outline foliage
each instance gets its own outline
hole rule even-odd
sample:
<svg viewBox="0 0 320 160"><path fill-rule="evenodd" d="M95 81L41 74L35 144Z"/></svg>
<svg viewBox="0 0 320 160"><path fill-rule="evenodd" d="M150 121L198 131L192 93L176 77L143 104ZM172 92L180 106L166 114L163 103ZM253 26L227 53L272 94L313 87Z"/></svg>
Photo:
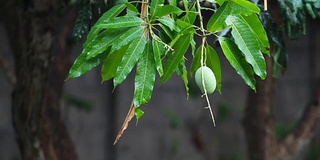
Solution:
<svg viewBox="0 0 320 160"><path fill-rule="evenodd" d="M285 70L287 65L288 57L285 46L284 37L287 36L291 39L294 40L301 36L306 34L306 23L308 16L314 19L320 17L320 1L316 0L278 0L278 5L280 9L280 14L276 16L281 20L274 20L272 16L271 16L269 12L263 12L259 15L262 22L267 32L269 38L273 45L271 52L271 55L273 59L273 77L279 77Z"/></svg>
<svg viewBox="0 0 320 160"><path fill-rule="evenodd" d="M273 76L278 77L286 68L288 58L285 47L284 39L285 35L294 40L306 32L305 24L307 15L313 18L320 17L320 4L318 0L278 0L280 20L274 20L268 11L260 12L258 1L238 0L210 0L206 2L198 0L183 0L179 2L175 0L151 0L132 1L120 0L111 0L106 4L101 0L78 0L79 8L73 34L75 39L80 42L86 35L92 19L93 4L97 5L98 13L103 13L99 19L91 28L83 46L83 50L70 69L68 79L81 76L100 64L102 64L101 74L102 82L112 79L115 88L125 80L130 72L135 69L134 92L132 104L115 142L116 143L134 115L139 120L144 113L140 107L148 102L151 98L156 77L160 76L160 82L165 83L175 73L180 76L185 86L187 96L189 96L189 81L196 70L202 66L207 66L213 71L217 81L217 91L221 93L222 83L222 75L219 56L212 44L216 42L220 44L223 54L238 74L242 77L244 81L251 89L255 90L255 76L266 79L266 63L263 54L273 57ZM191 67L187 69L185 56L190 48L193 56ZM202 14L203 10L211 11L212 15L205 26ZM214 118L206 89L204 93L213 122L215 124ZM267 33L273 45L271 52ZM201 42L195 42L195 36L201 37ZM214 41L208 41L208 36L213 36ZM75 3L76 0L66 0L65 2ZM210 3L211 7L203 5ZM205 89L204 79L202 80L203 85Z"/></svg>
<svg viewBox="0 0 320 160"><path fill-rule="evenodd" d="M285 30L290 39L296 39L302 35L304 35L306 31L306 14L308 14L313 18L319 17L320 15L320 1L316 0L278 0L279 6L281 10L284 19L285 25Z"/></svg>
<svg viewBox="0 0 320 160"><path fill-rule="evenodd" d="M83 38L89 31L90 26L90 22L92 15L92 11L90 5L90 1L88 0L80 0L78 9L77 14L77 16L73 32L73 36L74 36L76 42L80 42Z"/></svg>
<svg viewBox="0 0 320 160"><path fill-rule="evenodd" d="M208 41L206 37L213 36L218 40L221 45L224 55L240 76L244 79L245 83L255 90L255 75L259 76L263 80L266 76L266 64L262 53L269 55L269 43L264 29L257 15L261 11L256 5L246 0L219 0L210 2L215 6L219 5L219 9L208 8L198 1L182 1L183 6L178 7L177 1L173 0L169 0L167 4L162 0L144 1L139 2L135 1L122 3L116 5L103 14L98 21L94 24L89 33L83 46L83 51L75 61L69 72L69 78L76 78L86 73L101 63L103 63L101 73L103 82L112 79L115 88L124 81L130 72L135 68L135 78L134 82L135 90L133 99L133 103L136 109L136 117L140 118L143 113L139 107L145 104L150 100L153 90L156 75L159 75L161 83L165 83L173 73L177 73L182 79L185 84L186 91L188 92L188 79L189 75L193 76L195 70L202 66L207 66L213 70L217 80L217 90L221 92L222 83L220 61L216 51L211 46L213 42ZM79 26L75 33L85 33L85 26L80 22L84 22L88 16L85 12L86 8L82 7L84 11L80 12L75 26ZM187 70L184 57L187 52L189 47L191 47L193 56L191 68ZM213 13L206 26L203 23L202 10L209 10ZM231 29L231 37L223 36L219 34L222 31ZM195 36L200 36L202 40L200 44L197 44L194 39ZM210 110L211 110L207 93L205 93ZM197 16L200 20L199 26L196 20Z"/></svg>

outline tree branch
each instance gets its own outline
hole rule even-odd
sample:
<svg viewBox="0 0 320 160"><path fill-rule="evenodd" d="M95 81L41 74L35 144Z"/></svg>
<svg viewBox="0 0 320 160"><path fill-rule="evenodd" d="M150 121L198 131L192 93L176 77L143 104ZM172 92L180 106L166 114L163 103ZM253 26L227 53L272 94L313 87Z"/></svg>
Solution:
<svg viewBox="0 0 320 160"><path fill-rule="evenodd" d="M318 85L314 94L314 97L311 103L306 107L302 117L292 132L287 135L283 140L279 142L279 147L280 155L281 159L285 159L289 156L294 154L295 153L299 153L303 148L310 141L314 134L314 131L316 124L320 117L320 103L319 105L320 99L320 85Z"/></svg>

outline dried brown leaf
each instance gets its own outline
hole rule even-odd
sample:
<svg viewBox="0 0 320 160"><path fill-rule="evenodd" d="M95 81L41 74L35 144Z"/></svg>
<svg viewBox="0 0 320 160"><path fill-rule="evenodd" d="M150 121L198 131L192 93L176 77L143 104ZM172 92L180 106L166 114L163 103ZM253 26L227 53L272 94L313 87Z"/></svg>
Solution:
<svg viewBox="0 0 320 160"><path fill-rule="evenodd" d="M121 128L118 133L114 142L113 145L115 145L121 137L126 129L127 129L129 123L134 116L135 114L135 107L133 103L132 101L132 103L125 119Z"/></svg>

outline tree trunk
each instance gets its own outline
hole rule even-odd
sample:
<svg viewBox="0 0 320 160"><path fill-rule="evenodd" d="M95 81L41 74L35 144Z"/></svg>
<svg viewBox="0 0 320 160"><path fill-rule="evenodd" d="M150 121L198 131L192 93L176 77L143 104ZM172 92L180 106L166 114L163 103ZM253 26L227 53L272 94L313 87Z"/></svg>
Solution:
<svg viewBox="0 0 320 160"><path fill-rule="evenodd" d="M27 160L38 160L42 159L51 160L76 160L77 156L73 145L67 133L66 129L60 119L60 114L59 101L66 71L61 72L56 70L57 63L52 63L55 57L52 53L53 49L53 35L57 12L55 12L57 2L50 0L34 0L26 1L12 0L6 2L3 12L7 16L5 20L7 29L10 36L10 41L14 55L17 79L12 96L12 115L15 132L22 159ZM65 62L60 65L65 65Z"/></svg>
<svg viewBox="0 0 320 160"><path fill-rule="evenodd" d="M277 144L274 131L274 125L273 108L274 96L276 84L276 79L272 77L272 70L271 57L265 57L267 62L267 70L268 74L265 80L263 81L259 79L256 84L257 92L249 91L245 112L245 116L243 122L245 133L247 140L248 150L249 154L248 156L250 160L277 160Z"/></svg>
<svg viewBox="0 0 320 160"><path fill-rule="evenodd" d="M286 160L299 155L305 146L309 144L310 140L314 137L316 123L320 117L320 80L318 77L317 83L312 83L312 87L313 92L310 101L306 106L301 119L297 123L293 130L284 137L284 139L278 140L276 139L274 130L275 122L273 111L273 105L277 80L272 77L272 61L271 57L265 57L267 62L267 68L268 76L264 81L260 80L257 80L257 91L255 94L253 91L249 91L243 124L247 141L248 151L248 156L250 160ZM271 1L270 5L272 6L270 12L279 27L281 18L278 15L279 10L276 1ZM314 66L315 61L314 59L310 62L310 66ZM313 77L313 82L315 82L316 78ZM314 68L310 67L313 71ZM315 34L312 31L311 34Z"/></svg>
<svg viewBox="0 0 320 160"><path fill-rule="evenodd" d="M267 62L267 69L268 75L265 81L257 80L257 93L250 91L248 95L247 104L245 111L245 116L243 122L243 124L247 141L248 151L248 156L250 160L284 160L289 159L296 154L299 154L312 138L314 134L316 122L319 120L320 114L320 81L318 78L318 83L316 87L314 87L314 92L312 96L311 101L306 107L302 117L292 131L286 135L284 139L277 141L274 130L275 122L273 112L273 106L275 91L277 80L272 77L272 61L271 57L265 57ZM280 9L277 1L270 1L269 3L270 13L272 18L278 27L282 25L282 19L279 15ZM263 0L259 1L263 4Z"/></svg>
<svg viewBox="0 0 320 160"><path fill-rule="evenodd" d="M286 135L284 139L277 141L274 130L275 121L273 115L273 100L276 83L275 79L270 76L264 81L259 80L257 83L257 93L250 92L248 97L247 104L245 111L245 115L243 123L248 147L248 156L250 160L286 160L299 155L305 146L309 144L310 140L314 137L315 126L320 117L320 80L318 80L318 84L315 88L311 102L306 107L302 117L292 131Z"/></svg>

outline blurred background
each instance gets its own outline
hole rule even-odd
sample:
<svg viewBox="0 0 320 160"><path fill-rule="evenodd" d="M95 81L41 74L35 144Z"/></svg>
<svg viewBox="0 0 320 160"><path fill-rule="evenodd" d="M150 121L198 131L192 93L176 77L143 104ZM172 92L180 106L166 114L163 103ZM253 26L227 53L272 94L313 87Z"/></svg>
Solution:
<svg viewBox="0 0 320 160"><path fill-rule="evenodd" d="M247 96L250 89L233 69L220 52L220 48L216 47L220 57L222 70L222 94L216 92L209 96L216 120L216 127L213 126L209 112L206 108L206 101L198 92L191 81L191 93L188 100L182 80L175 74L167 83L161 84L157 78L151 102L141 108L145 113L138 123L133 119L119 142L114 146L113 142L130 106L133 94L133 74L114 90L111 81L101 84L100 66L79 78L69 80L65 82L60 103L61 117L74 144L79 160L176 160L247 160L247 143L243 127L244 110L248 100ZM275 134L278 140L283 138L293 127L302 114L305 107L309 104L312 97L313 87L312 83L320 74L320 29L308 24L306 36L302 36L297 41L286 40L286 46L289 57L287 69L279 79L276 89L275 100L273 107L275 120ZM12 123L11 97L14 87L5 74L1 71L0 81L0 160L19 160L20 156ZM314 133L314 138L305 145L305 149L297 155L291 159L304 159L315 160L320 158L320 144L319 121ZM10 34L4 24L0 20L0 55L6 59L1 64L10 63L13 67L13 51L9 43ZM69 59L71 63L81 52L83 44L75 44L70 50ZM191 63L191 59L186 61Z"/></svg>

